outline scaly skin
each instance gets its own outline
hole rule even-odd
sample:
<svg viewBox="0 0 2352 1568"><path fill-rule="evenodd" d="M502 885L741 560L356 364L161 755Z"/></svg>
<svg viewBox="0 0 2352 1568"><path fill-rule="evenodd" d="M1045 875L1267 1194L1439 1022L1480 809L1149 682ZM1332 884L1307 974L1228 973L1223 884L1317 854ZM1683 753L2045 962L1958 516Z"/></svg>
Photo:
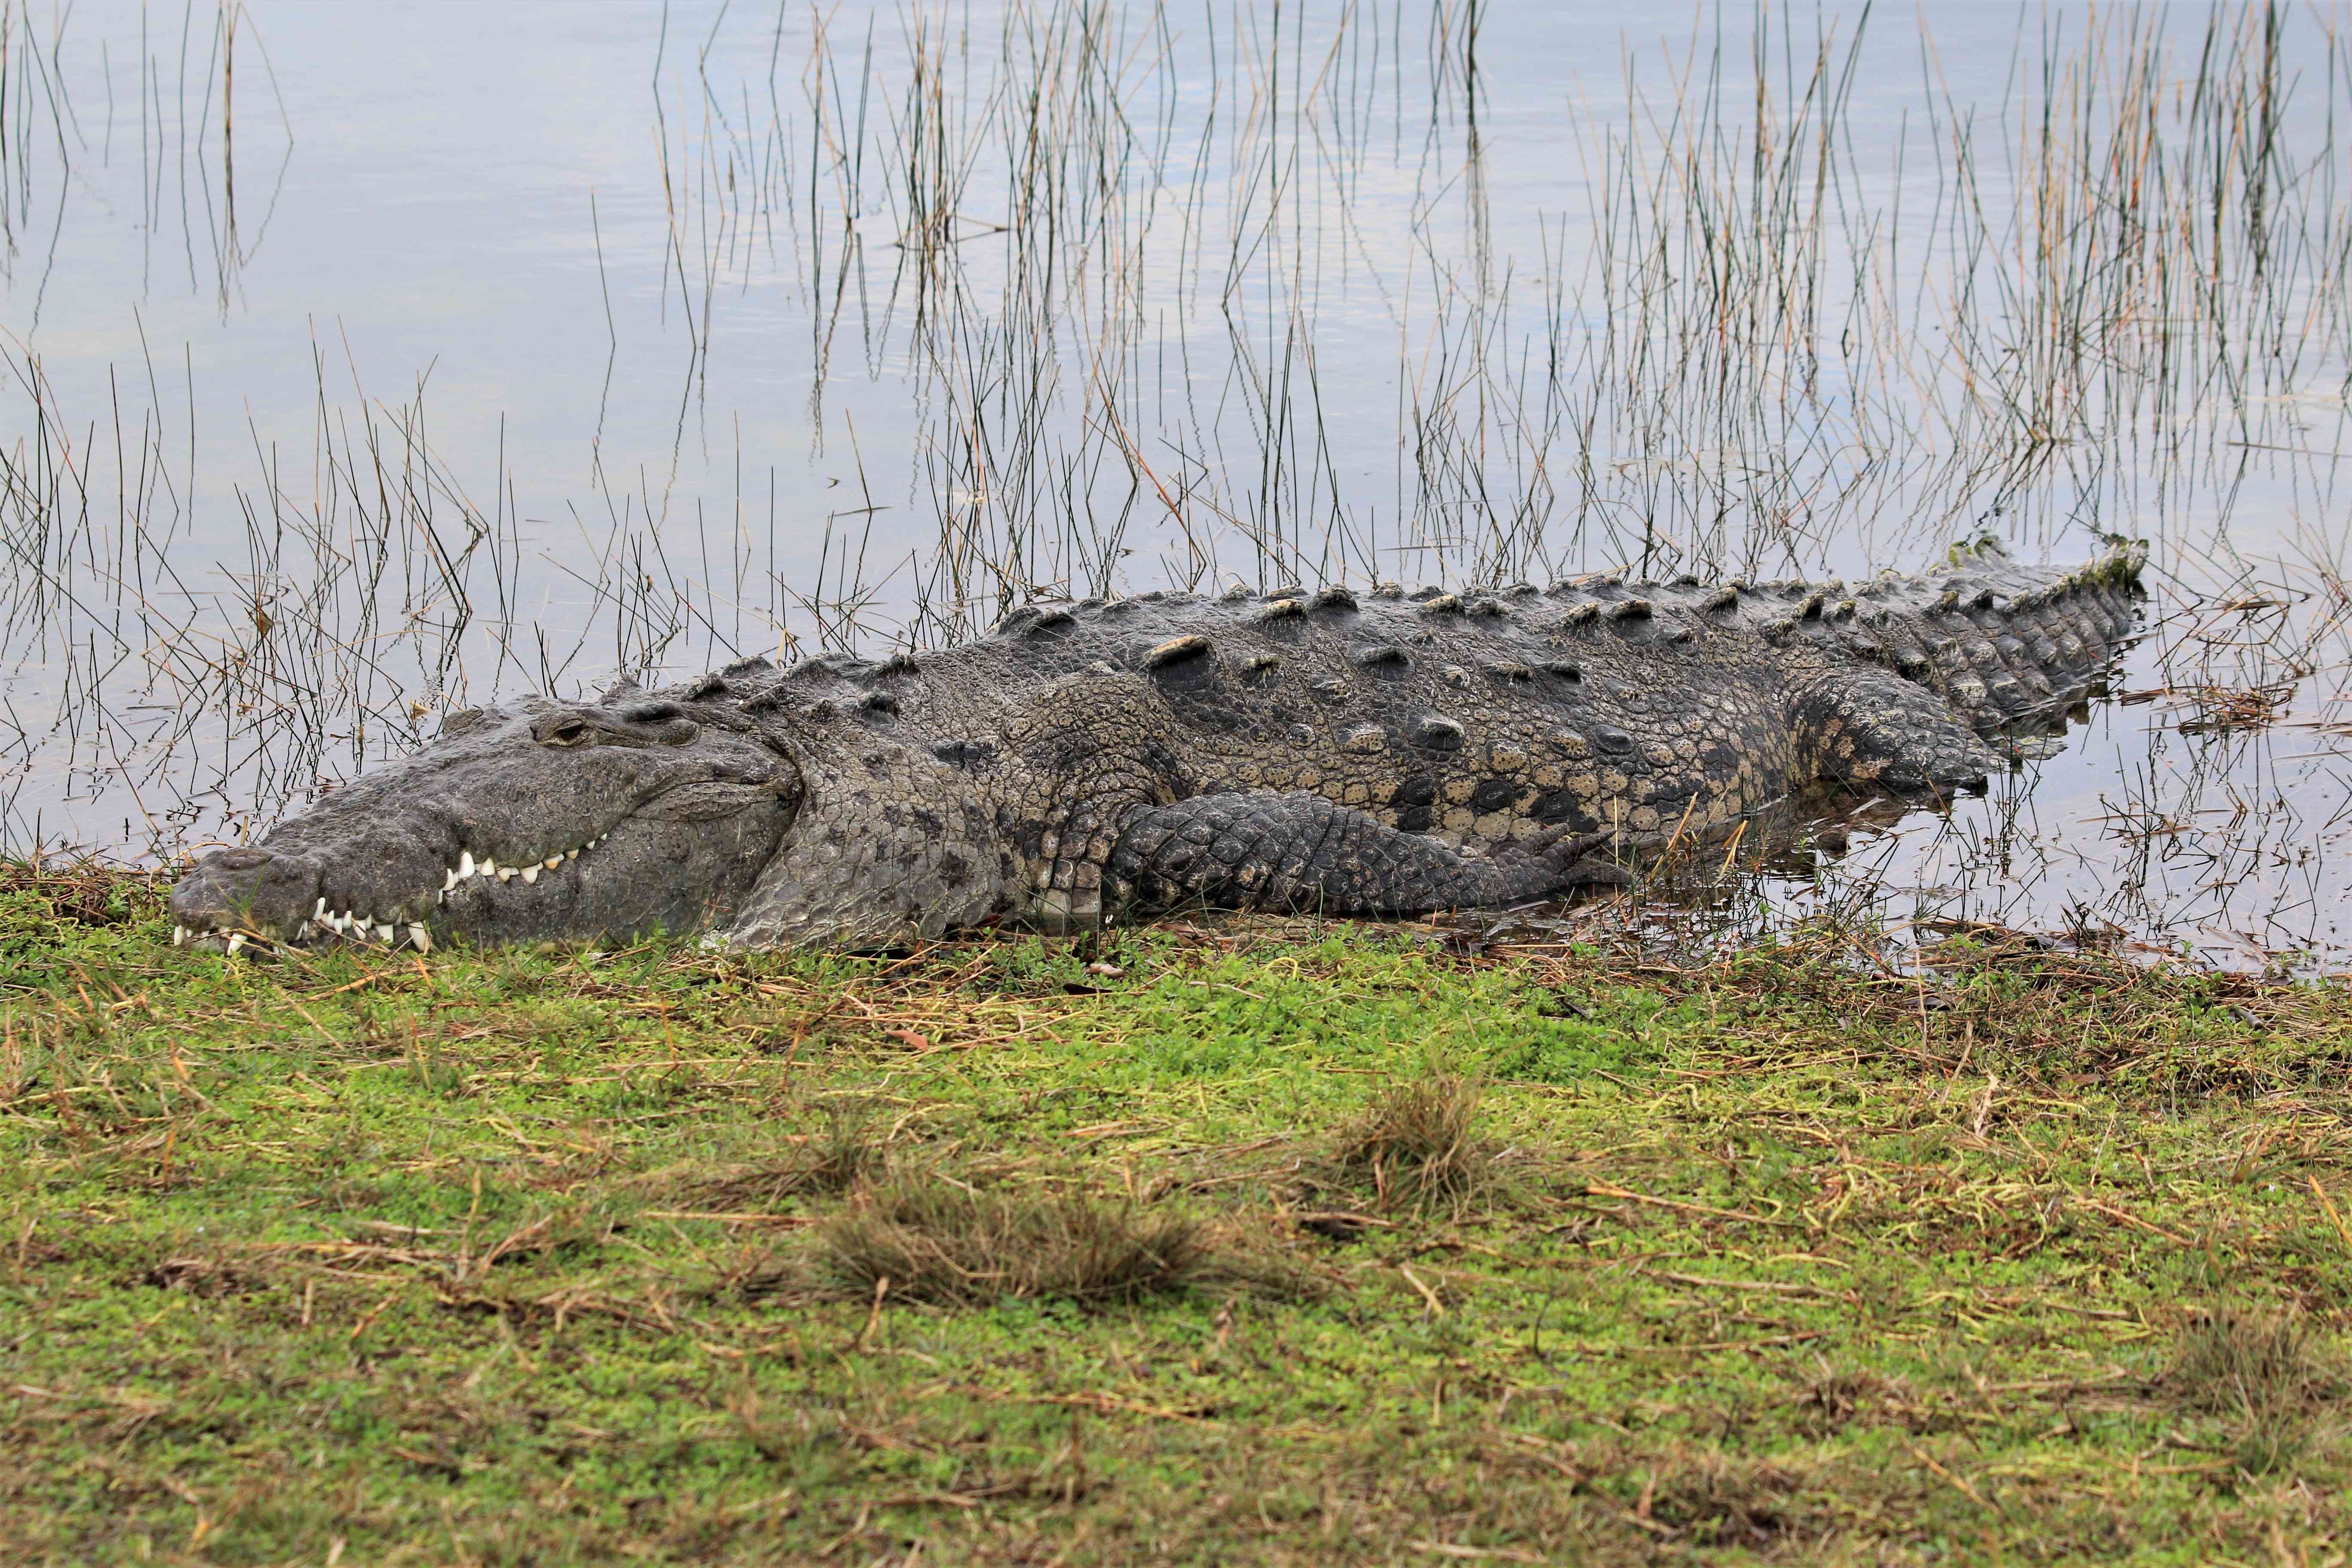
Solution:
<svg viewBox="0 0 2352 1568"><path fill-rule="evenodd" d="M1816 783L1927 797L1982 786L2017 734L2058 729L2098 681L2133 620L2142 552L2126 547L2064 576L2020 567L1989 546L1959 551L1938 572L1861 584L1629 584L1608 574L1540 590L1168 595L1023 608L978 642L883 663L815 658L780 674L759 659L654 694L625 685L594 704L537 700L455 719L441 741L341 790L251 847L208 857L173 893L180 922L209 939L409 941L596 937L695 926L731 948L887 947L1003 919L1065 928L1184 901L1384 914L1523 900L1624 875L1606 851L1723 832L1743 817Z"/></svg>

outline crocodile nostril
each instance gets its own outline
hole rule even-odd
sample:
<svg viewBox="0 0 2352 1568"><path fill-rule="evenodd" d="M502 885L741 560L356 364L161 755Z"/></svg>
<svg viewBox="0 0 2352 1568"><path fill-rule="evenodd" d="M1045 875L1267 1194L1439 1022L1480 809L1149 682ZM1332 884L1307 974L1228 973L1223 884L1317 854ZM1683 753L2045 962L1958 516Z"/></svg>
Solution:
<svg viewBox="0 0 2352 1568"><path fill-rule="evenodd" d="M665 700L631 705L621 711L623 720L655 743L672 746L688 744L700 733L700 728L680 705Z"/></svg>
<svg viewBox="0 0 2352 1568"><path fill-rule="evenodd" d="M633 723L646 724L664 723L686 717L685 710L677 703L667 701L655 701L633 705L624 710L623 717Z"/></svg>

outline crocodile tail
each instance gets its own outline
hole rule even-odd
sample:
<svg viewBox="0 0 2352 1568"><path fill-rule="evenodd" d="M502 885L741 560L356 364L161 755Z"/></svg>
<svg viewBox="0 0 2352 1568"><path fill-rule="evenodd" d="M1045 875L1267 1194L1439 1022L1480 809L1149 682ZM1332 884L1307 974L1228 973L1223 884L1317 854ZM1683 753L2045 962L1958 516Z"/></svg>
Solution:
<svg viewBox="0 0 2352 1568"><path fill-rule="evenodd" d="M2119 542L2091 562L2063 573L2018 564L1991 539L1955 547L1944 565L1920 575L1885 575L1857 595L1855 613L1839 619L1837 629L1851 649L1940 693L1980 731L2028 730L2057 724L2097 687L2134 630L2147 550L2144 542Z"/></svg>

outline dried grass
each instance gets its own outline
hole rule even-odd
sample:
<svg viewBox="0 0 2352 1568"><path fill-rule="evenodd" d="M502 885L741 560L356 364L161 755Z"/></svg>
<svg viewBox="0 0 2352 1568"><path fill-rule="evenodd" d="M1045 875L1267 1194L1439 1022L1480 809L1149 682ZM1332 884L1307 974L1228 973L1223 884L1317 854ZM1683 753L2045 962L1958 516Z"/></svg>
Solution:
<svg viewBox="0 0 2352 1568"><path fill-rule="evenodd" d="M1341 1136L1335 1151L1335 1165L1344 1177L1370 1185L1380 1205L1391 1209L1458 1213L1496 1185L1498 1147L1477 1133L1481 1086L1471 1078L1442 1073L1385 1089Z"/></svg>
<svg viewBox="0 0 2352 1568"><path fill-rule="evenodd" d="M90 859L51 860L0 858L0 900L22 894L45 909L48 918L92 928L127 924L149 917L163 893L155 877L125 871Z"/></svg>
<svg viewBox="0 0 2352 1568"><path fill-rule="evenodd" d="M2163 1383L2167 1390L2183 1407L2209 1414L2244 1415L2307 1408L2334 1384L2306 1325L2294 1316L2223 1306L2193 1316L2184 1327Z"/></svg>
<svg viewBox="0 0 2352 1568"><path fill-rule="evenodd" d="M2231 1440L2229 1450L2238 1468L2251 1477L2267 1476L2291 1467L2312 1446L2316 1427L2345 1385L2338 1368L2299 1315L2224 1305L2196 1314L2185 1323L2159 1387L2180 1409L2221 1418Z"/></svg>
<svg viewBox="0 0 2352 1568"><path fill-rule="evenodd" d="M697 1203L714 1209L751 1211L772 1207L797 1195L834 1195L878 1178L887 1166L887 1152L868 1112L860 1108L828 1105L824 1109L824 1126L784 1160L740 1164L715 1174L707 1172L688 1187Z"/></svg>
<svg viewBox="0 0 2352 1568"><path fill-rule="evenodd" d="M898 1297L955 1306L982 1305L1003 1299L1061 1298L1092 1305L1127 1302L1185 1288L1204 1277L1210 1257L1207 1237L1199 1222L1181 1214L1149 1212L1072 1194L1039 1193L1010 1188L973 1190L935 1177L904 1179L862 1192L817 1231L816 1261L822 1273L852 1295Z"/></svg>

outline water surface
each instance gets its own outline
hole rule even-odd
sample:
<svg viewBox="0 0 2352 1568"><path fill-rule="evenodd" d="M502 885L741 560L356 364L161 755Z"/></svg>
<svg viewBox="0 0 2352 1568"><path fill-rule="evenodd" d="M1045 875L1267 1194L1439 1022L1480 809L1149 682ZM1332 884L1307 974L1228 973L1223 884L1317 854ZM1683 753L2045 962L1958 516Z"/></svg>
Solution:
<svg viewBox="0 0 2352 1568"><path fill-rule="evenodd" d="M2345 450L2348 236L2336 111L2352 106L2334 14L2118 16L2070 8L1776 17L1514 6L242 6L234 13L86 3L8 19L5 426L8 626L0 668L0 806L7 846L156 856L254 833L322 784L415 743L443 709L522 689L590 689L623 669L688 673L740 655L940 642L1033 596L1289 580L1510 581L1617 565L1781 576L1916 567L1988 532L2025 558L2074 562L2123 535L2154 542L2147 635L2065 747L1950 814L1870 815L1848 853L1779 860L1745 895L1763 925L1834 906L1894 922L1986 919L2247 965L2341 966L2348 828Z"/></svg>

